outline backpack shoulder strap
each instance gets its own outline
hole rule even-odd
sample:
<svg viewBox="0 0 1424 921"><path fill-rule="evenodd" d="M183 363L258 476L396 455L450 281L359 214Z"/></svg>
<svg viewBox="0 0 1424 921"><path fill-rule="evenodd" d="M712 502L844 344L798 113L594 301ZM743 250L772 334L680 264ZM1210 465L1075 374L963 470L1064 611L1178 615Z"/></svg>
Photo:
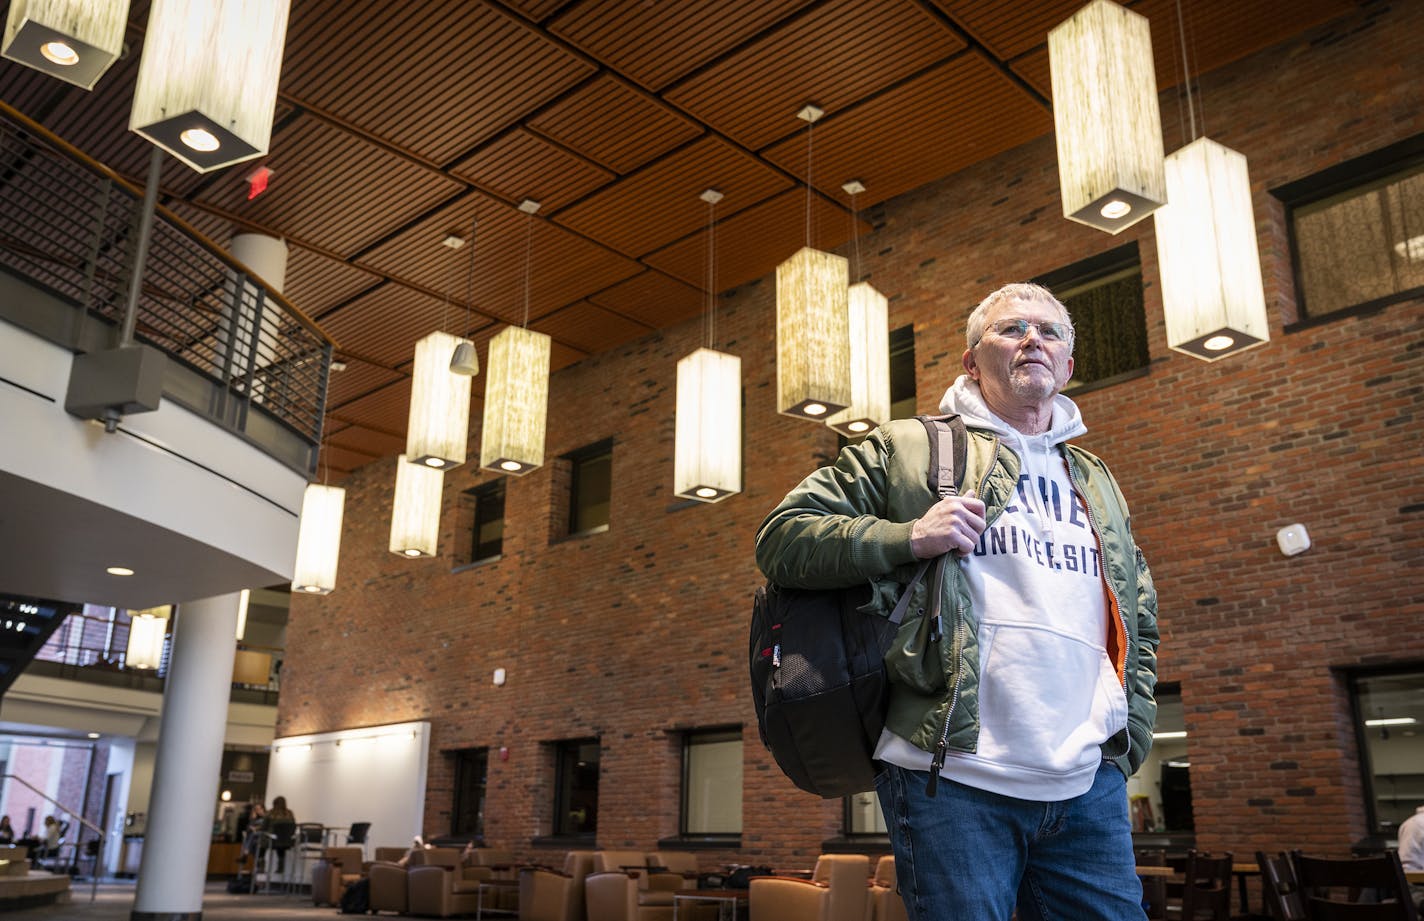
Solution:
<svg viewBox="0 0 1424 921"><path fill-rule="evenodd" d="M924 415L917 416L925 428L929 440L930 456L928 474L928 485L932 493L941 498L957 494L963 480L967 457L967 433L963 422L958 414L936 416Z"/></svg>

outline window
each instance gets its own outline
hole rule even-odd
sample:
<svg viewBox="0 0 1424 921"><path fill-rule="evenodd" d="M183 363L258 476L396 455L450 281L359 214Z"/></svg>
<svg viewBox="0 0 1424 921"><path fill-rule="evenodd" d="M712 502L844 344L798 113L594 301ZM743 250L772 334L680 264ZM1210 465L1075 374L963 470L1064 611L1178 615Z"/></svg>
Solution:
<svg viewBox="0 0 1424 921"><path fill-rule="evenodd" d="M555 771L556 775L553 830L556 836L586 838L591 841L595 836L597 824L600 744L597 738L565 741L556 744Z"/></svg>
<svg viewBox="0 0 1424 921"><path fill-rule="evenodd" d="M1065 390L1072 391L1112 384L1141 374L1150 364L1140 261L1137 246L1134 242L1037 278L1036 282L1049 288L1068 309L1074 325L1074 374Z"/></svg>
<svg viewBox="0 0 1424 921"><path fill-rule="evenodd" d="M913 417L916 413L916 370L913 326L908 325L891 331L889 338L890 358L889 362L891 413L892 419Z"/></svg>
<svg viewBox="0 0 1424 921"><path fill-rule="evenodd" d="M686 836L739 836L742 828L742 767L743 749L740 729L691 731L684 736L681 833Z"/></svg>
<svg viewBox="0 0 1424 921"><path fill-rule="evenodd" d="M610 519L609 513L612 479L612 440L605 440L568 455L566 459L570 462L570 497L568 534L573 535L587 534L607 529Z"/></svg>
<svg viewBox="0 0 1424 921"><path fill-rule="evenodd" d="M452 807L451 835L466 835L483 836L483 819L486 790L488 748L474 748L454 751L454 801Z"/></svg>
<svg viewBox="0 0 1424 921"><path fill-rule="evenodd" d="M1424 804L1424 665L1409 670L1350 674L1348 678L1354 709L1366 801L1371 828L1375 834L1388 838L1395 837L1399 823Z"/></svg>
<svg viewBox="0 0 1424 921"><path fill-rule="evenodd" d="M1133 832L1189 832L1194 828L1189 773L1189 748L1180 688L1176 684L1160 683L1156 689L1157 713L1153 745L1147 758L1127 785Z"/></svg>
<svg viewBox="0 0 1424 921"><path fill-rule="evenodd" d="M846 797L845 802L844 828L847 836L863 836L867 835L884 836L888 833L883 814L877 795L873 792L863 792Z"/></svg>
<svg viewBox="0 0 1424 921"><path fill-rule="evenodd" d="M465 563L473 563L500 558L502 554L502 544L504 528L505 484L503 478L465 491L462 503L470 517L470 538L468 559L461 561Z"/></svg>
<svg viewBox="0 0 1424 921"><path fill-rule="evenodd" d="M1302 316L1322 317L1357 307L1370 308L1424 296L1424 139L1424 135L1352 160L1272 192L1285 203L1295 268L1297 294Z"/></svg>

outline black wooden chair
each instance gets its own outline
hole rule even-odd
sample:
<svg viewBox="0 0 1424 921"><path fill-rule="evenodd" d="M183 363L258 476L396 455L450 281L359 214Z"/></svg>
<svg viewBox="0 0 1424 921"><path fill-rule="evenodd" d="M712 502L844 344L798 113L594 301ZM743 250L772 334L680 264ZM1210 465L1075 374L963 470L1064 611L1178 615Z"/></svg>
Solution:
<svg viewBox="0 0 1424 921"><path fill-rule="evenodd" d="M1289 856L1282 852L1273 856L1257 850L1256 859L1261 872L1262 898L1273 921L1307 921L1304 904Z"/></svg>
<svg viewBox="0 0 1424 921"><path fill-rule="evenodd" d="M1188 851L1182 888L1180 912L1171 912L1172 917L1190 921L1230 921L1231 914L1230 910L1233 854L1228 852L1218 855L1193 850Z"/></svg>
<svg viewBox="0 0 1424 921"><path fill-rule="evenodd" d="M1166 909L1167 895L1165 878L1158 876L1142 877L1144 905L1147 916L1152 921L1159 921L1166 918ZM1142 867L1167 867L1166 850L1158 848L1139 848L1134 851L1136 865Z"/></svg>
<svg viewBox="0 0 1424 921"><path fill-rule="evenodd" d="M1389 850L1379 855L1351 858L1329 858L1308 856L1297 850L1290 853L1308 921L1420 921L1397 851Z"/></svg>

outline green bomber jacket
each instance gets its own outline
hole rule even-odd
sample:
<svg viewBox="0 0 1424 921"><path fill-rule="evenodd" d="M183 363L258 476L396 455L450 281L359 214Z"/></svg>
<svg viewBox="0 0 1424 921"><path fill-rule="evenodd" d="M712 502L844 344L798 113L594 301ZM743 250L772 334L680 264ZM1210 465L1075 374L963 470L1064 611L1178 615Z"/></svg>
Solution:
<svg viewBox="0 0 1424 921"><path fill-rule="evenodd" d="M911 526L937 499L928 486L929 440L921 421L912 419L887 422L858 444L845 447L834 464L809 474L766 518L756 534L756 561L768 580L793 588L837 588L868 581L873 591L867 614L889 616L904 584L911 582L918 563L910 549ZM946 565L939 586L919 584L887 660L892 684L887 728L929 753L943 742L949 751L974 752L978 737L978 623L959 565ZM1100 549L1109 608L1116 626L1107 639L1108 652L1117 669L1128 704L1128 729L1103 744L1103 755L1129 777L1150 751L1155 716L1156 652L1159 643L1155 591L1148 567L1132 536L1128 508L1116 483L1101 459L1073 445L1062 445L1071 479L1085 500ZM1021 468L1018 456L991 431L970 427L962 489L972 487L985 503L990 526L1011 500ZM921 621L930 606L926 591L939 590L944 641L926 643Z"/></svg>

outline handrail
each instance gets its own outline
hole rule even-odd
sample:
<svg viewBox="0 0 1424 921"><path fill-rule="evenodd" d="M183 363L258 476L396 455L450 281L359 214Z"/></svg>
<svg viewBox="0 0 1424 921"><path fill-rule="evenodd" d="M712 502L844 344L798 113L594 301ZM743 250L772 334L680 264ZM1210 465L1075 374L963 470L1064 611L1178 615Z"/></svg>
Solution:
<svg viewBox="0 0 1424 921"><path fill-rule="evenodd" d="M36 135L97 175L124 188L136 197L142 199L145 189L92 157L2 100L0 100L0 113L23 126L26 131ZM166 219L203 245L207 250L234 270L249 278L259 278L258 274L180 216L160 204L155 208ZM341 351L339 345L318 323L276 291L270 289L266 294L307 329L330 344L335 351Z"/></svg>
<svg viewBox="0 0 1424 921"><path fill-rule="evenodd" d="M60 811L68 815L84 827L94 832L98 841L94 858L94 866L91 875L91 902L96 901L99 871L102 861L103 847L105 836L103 830L83 817L80 813L67 807L27 781L17 775L6 773L0 775L0 779L12 780L22 785L56 807Z"/></svg>
<svg viewBox="0 0 1424 921"><path fill-rule="evenodd" d="M110 330L87 327L93 321L117 331L133 329L138 342L166 354L163 395L246 439L308 477L317 467L334 341L317 323L270 287L248 267L169 209L158 206L149 218L146 197L127 179L86 155L10 105L0 102L0 267L73 311L68 317L51 308L49 326L34 330L79 353L106 348Z"/></svg>

